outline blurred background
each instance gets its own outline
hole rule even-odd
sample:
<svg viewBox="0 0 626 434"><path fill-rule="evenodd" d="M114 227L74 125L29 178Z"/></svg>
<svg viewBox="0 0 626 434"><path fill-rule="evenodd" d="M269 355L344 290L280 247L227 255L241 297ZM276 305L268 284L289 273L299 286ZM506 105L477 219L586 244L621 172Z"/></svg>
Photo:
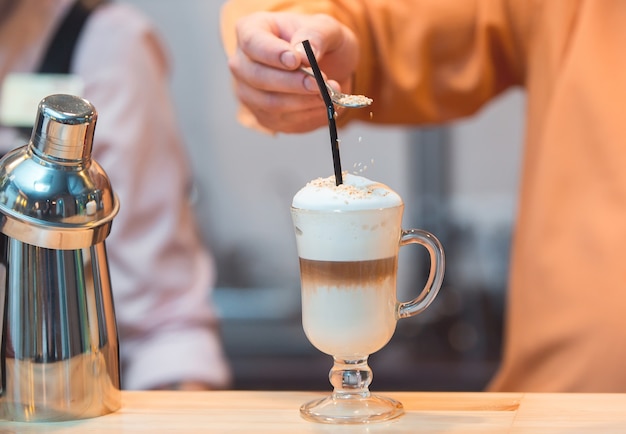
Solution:
<svg viewBox="0 0 626 434"><path fill-rule="evenodd" d="M327 130L304 135L266 135L245 129L236 122L236 104L229 85L230 78L219 36L219 12L222 0L118 0L136 5L156 22L169 52L173 68L172 88L197 182L196 206L204 236L217 261L219 276L214 296L221 320L222 336L233 369L236 389L330 389L327 376L333 361L309 344L301 328L298 264L289 211L292 196L309 180L332 175L332 161ZM389 185L405 199L404 227L427 228L441 239L447 254L447 270L443 288L432 306L422 315L400 321L392 342L369 359L374 373L373 390L481 390L499 363L511 229L515 216L523 123L524 97L517 90L504 95L474 118L436 129L376 127L355 124L339 132L343 168ZM416 248L401 249L398 293L402 302L411 298L423 287L426 256Z"/></svg>

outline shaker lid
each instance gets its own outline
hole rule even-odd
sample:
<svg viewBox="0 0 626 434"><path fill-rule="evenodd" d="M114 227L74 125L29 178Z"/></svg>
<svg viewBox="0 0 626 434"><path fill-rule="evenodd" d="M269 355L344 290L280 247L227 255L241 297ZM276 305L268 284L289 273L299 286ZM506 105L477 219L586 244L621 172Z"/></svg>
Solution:
<svg viewBox="0 0 626 434"><path fill-rule="evenodd" d="M109 233L112 221L119 209L119 202L113 191L108 177L100 165L91 157L92 143L98 113L90 102L77 96L59 94L46 97L39 103L36 122L29 143L6 154L0 161L0 232L10 237L29 244L54 249L71 249L87 247L105 239Z"/></svg>
<svg viewBox="0 0 626 434"><path fill-rule="evenodd" d="M90 102L77 96L62 94L56 94L45 97L39 104L36 118L31 137L33 149L36 154L60 160L80 161L90 157L94 132L97 119L97 112Z"/></svg>

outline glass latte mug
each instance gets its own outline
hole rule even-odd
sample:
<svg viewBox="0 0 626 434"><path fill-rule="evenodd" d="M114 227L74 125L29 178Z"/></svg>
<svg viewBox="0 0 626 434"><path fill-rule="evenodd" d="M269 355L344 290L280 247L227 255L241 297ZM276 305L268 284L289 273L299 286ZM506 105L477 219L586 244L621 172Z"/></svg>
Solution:
<svg viewBox="0 0 626 434"><path fill-rule="evenodd" d="M334 177L312 181L295 196L291 210L300 265L303 328L308 339L316 348L334 357L334 364L328 376L335 391L330 396L304 404L300 410L302 416L309 420L328 423L363 423L388 420L403 415L402 404L390 398L374 395L369 392L372 374L367 362L368 356L384 347L393 335L398 319L416 315L428 307L440 290L444 273L444 254L441 244L433 234L422 230L402 230L401 223L404 206L400 197L387 187L358 176L348 175L341 186L334 186ZM416 243L426 248L430 256L430 272L426 284L417 297L407 302L398 302L396 295L397 268L399 247Z"/></svg>

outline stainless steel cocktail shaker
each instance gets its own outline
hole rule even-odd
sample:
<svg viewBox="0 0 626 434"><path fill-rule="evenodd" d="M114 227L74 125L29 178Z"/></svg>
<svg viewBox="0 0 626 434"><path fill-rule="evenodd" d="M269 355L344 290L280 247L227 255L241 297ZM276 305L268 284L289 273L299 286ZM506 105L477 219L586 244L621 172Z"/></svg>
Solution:
<svg viewBox="0 0 626 434"><path fill-rule="evenodd" d="M98 114L92 104L81 98L69 95L50 95L40 102L30 142L4 156L0 162L0 230L3 241L0 272L0 316L2 327L0 354L0 418L19 421L48 421L77 419L97 416L112 412L120 407L120 384L118 338L105 243L119 205L106 173L91 157L92 141Z"/></svg>

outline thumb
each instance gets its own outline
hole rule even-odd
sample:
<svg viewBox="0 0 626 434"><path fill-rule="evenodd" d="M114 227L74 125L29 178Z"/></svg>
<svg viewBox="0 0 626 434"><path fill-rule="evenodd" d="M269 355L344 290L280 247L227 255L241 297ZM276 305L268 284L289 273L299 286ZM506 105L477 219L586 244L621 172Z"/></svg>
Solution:
<svg viewBox="0 0 626 434"><path fill-rule="evenodd" d="M289 39L292 47L306 63L309 63L302 42L308 40L314 55L321 68L326 69L325 73L331 73L341 76L352 73L357 61L358 45L353 32L346 26L330 16L320 14L307 17L306 21L301 22Z"/></svg>
<svg viewBox="0 0 626 434"><path fill-rule="evenodd" d="M312 66L314 62L317 63L318 54L316 54L320 51L316 49L311 43L309 39L305 39L295 45L295 50L298 54L301 59L305 59L305 64L307 63ZM314 56L312 58L308 56Z"/></svg>
<svg viewBox="0 0 626 434"><path fill-rule="evenodd" d="M326 50L324 41L319 34L312 35L308 32L302 31L295 34L292 39L291 42L293 49L305 63L310 64L304 45L304 41L308 41L313 55L316 60L320 60L324 55Z"/></svg>

